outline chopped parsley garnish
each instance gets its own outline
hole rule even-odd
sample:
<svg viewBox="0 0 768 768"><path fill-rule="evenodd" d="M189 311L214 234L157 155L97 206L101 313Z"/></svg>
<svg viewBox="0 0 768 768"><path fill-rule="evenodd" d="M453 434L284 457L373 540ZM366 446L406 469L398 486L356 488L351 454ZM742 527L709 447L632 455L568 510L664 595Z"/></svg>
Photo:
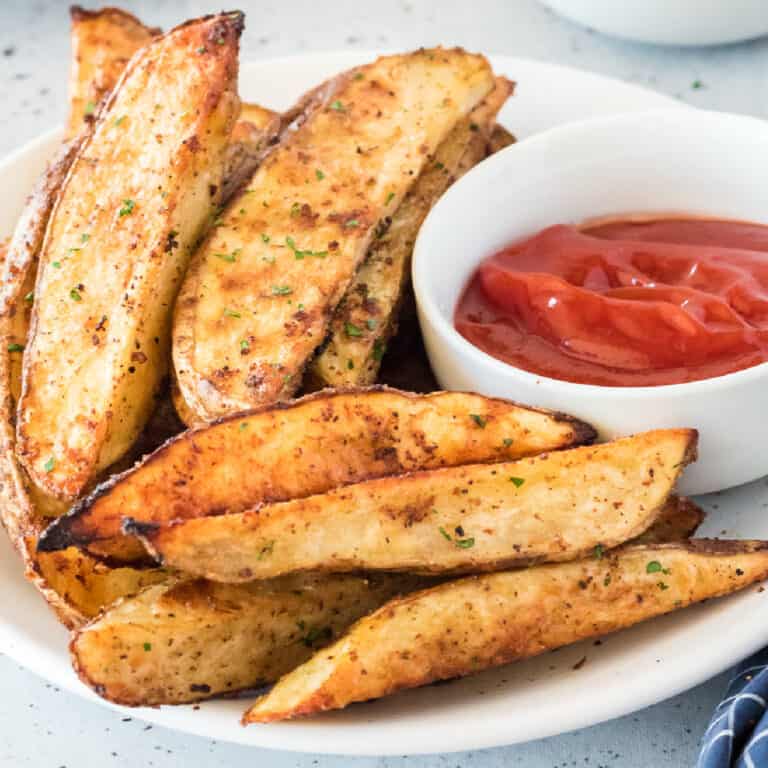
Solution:
<svg viewBox="0 0 768 768"><path fill-rule="evenodd" d="M693 90L698 90L703 88L703 84L701 80L697 79L692 82L691 86Z"/></svg>
<svg viewBox="0 0 768 768"><path fill-rule="evenodd" d="M214 253L214 256L226 262L233 263L237 260L237 256L241 253L242 249L238 248L230 253Z"/></svg>
<svg viewBox="0 0 768 768"><path fill-rule="evenodd" d="M197 53L199 54L203 54L207 52L207 48L205 46L201 46L197 48Z"/></svg>
<svg viewBox="0 0 768 768"><path fill-rule="evenodd" d="M387 206L391 203L395 196L395 192L390 192L387 197L385 203L386 207Z"/></svg>
<svg viewBox="0 0 768 768"><path fill-rule="evenodd" d="M524 484L525 480L526 479L518 477L512 476L514 477L510 477L510 481L518 488L522 486Z"/></svg>
<svg viewBox="0 0 768 768"><path fill-rule="evenodd" d="M479 130L479 126L476 122L471 122L469 127L471 131L476 132Z"/></svg>
<svg viewBox="0 0 768 768"><path fill-rule="evenodd" d="M470 418L474 421L477 426L481 428L486 428L487 422L485 418L478 414L470 414Z"/></svg>
<svg viewBox="0 0 768 768"><path fill-rule="evenodd" d="M149 642L144 642L143 644L143 648L145 652L148 652L152 650L152 644Z"/></svg>
<svg viewBox="0 0 768 768"><path fill-rule="evenodd" d="M71 299L77 302L79 302L83 299L77 287L71 289L69 294Z"/></svg>
<svg viewBox="0 0 768 768"><path fill-rule="evenodd" d="M248 341L246 340L241 340L240 343L240 348L241 352L246 352L250 351L250 345Z"/></svg>
<svg viewBox="0 0 768 768"><path fill-rule="evenodd" d="M89 100L86 104L84 110L84 116L88 116L92 115L95 111L96 105L94 102Z"/></svg>
<svg viewBox="0 0 768 768"><path fill-rule="evenodd" d="M218 45L224 45L226 41L225 38L221 37L216 40L216 41Z"/></svg>
<svg viewBox="0 0 768 768"><path fill-rule="evenodd" d="M34 293L35 292L31 291L24 296L24 301L30 303L33 301L34 297Z"/></svg>
<svg viewBox="0 0 768 768"><path fill-rule="evenodd" d="M119 216L121 217L129 215L133 212L135 206L135 202L131 199L123 199L123 205L119 211Z"/></svg>
<svg viewBox="0 0 768 768"><path fill-rule="evenodd" d="M512 438L504 438L502 441L504 447L507 448L511 447L513 443L514 442Z"/></svg>
<svg viewBox="0 0 768 768"><path fill-rule="evenodd" d="M59 261L53 261L52 264L53 267L58 269L61 268L61 262Z"/></svg>
<svg viewBox="0 0 768 768"><path fill-rule="evenodd" d="M90 238L90 234L86 233L82 233L84 234L81 234L81 242L84 243L88 242Z"/></svg>
<svg viewBox="0 0 768 768"><path fill-rule="evenodd" d="M604 548L602 544L597 544L594 549L593 553L595 559L599 560L603 558L604 552Z"/></svg>
<svg viewBox="0 0 768 768"><path fill-rule="evenodd" d="M646 566L646 573L650 574L655 573L661 572L662 568L661 564L657 561L649 561Z"/></svg>
<svg viewBox="0 0 768 768"><path fill-rule="evenodd" d="M25 348L23 344L15 343L10 343L7 347L7 352L21 352Z"/></svg>
<svg viewBox="0 0 768 768"><path fill-rule="evenodd" d="M352 359L348 359L347 362L347 369L349 370L353 370L354 368L354 363Z"/></svg>
<svg viewBox="0 0 768 768"><path fill-rule="evenodd" d="M347 336L352 337L360 337L363 335L363 331L359 327L352 323L346 321L345 326L345 332Z"/></svg>
<svg viewBox="0 0 768 768"><path fill-rule="evenodd" d="M316 169L315 173L317 180L322 181L325 177L325 175L323 171L319 169Z"/></svg>
<svg viewBox="0 0 768 768"><path fill-rule="evenodd" d="M123 123L126 118L126 114L121 116L115 119L114 124L117 128L118 127Z"/></svg>
<svg viewBox="0 0 768 768"><path fill-rule="evenodd" d="M364 79L364 76L362 72L357 72L354 76L354 80L358 80L357 81Z"/></svg>
<svg viewBox="0 0 768 768"><path fill-rule="evenodd" d="M378 338L374 344L373 355L374 361L380 362L382 359L386 351L386 344Z"/></svg>
<svg viewBox="0 0 768 768"><path fill-rule="evenodd" d="M606 587L610 585L611 581L611 575L607 573L603 581L603 585Z"/></svg>
<svg viewBox="0 0 768 768"><path fill-rule="evenodd" d="M302 643L309 648L313 648L316 643L321 640L330 640L332 636L332 631L330 627L319 628L317 627L311 627L301 639ZM304 631L305 625L303 621L296 623L300 630Z"/></svg>
<svg viewBox="0 0 768 768"><path fill-rule="evenodd" d="M293 217L298 216L301 212L301 204L297 202L295 202L291 205L290 214Z"/></svg>
<svg viewBox="0 0 768 768"><path fill-rule="evenodd" d="M261 234L261 239L263 243L268 244L270 241L270 236L264 233Z"/></svg>
<svg viewBox="0 0 768 768"><path fill-rule="evenodd" d="M359 225L359 220L355 219L350 219L345 222L344 225L345 228L357 228Z"/></svg>
<svg viewBox="0 0 768 768"><path fill-rule="evenodd" d="M658 584L659 588L663 591L669 589L669 587L665 582L660 581Z"/></svg>
<svg viewBox="0 0 768 768"><path fill-rule="evenodd" d="M457 548L468 549L474 546L475 542L474 537L464 537L463 529L459 526L455 529L457 534L462 538L454 538L446 531L444 527L440 526L438 529L443 538L454 543Z"/></svg>
<svg viewBox="0 0 768 768"><path fill-rule="evenodd" d="M243 431L248 428L248 423L246 422L241 422L239 426L240 431Z"/></svg>
<svg viewBox="0 0 768 768"><path fill-rule="evenodd" d="M369 330L374 330L377 326L377 322L374 318L370 318L366 320L366 325Z"/></svg>
<svg viewBox="0 0 768 768"><path fill-rule="evenodd" d="M340 112L342 112L346 111L344 106L341 101L337 99L337 100L333 101L330 106L333 110Z"/></svg>
<svg viewBox="0 0 768 768"><path fill-rule="evenodd" d="M55 465L55 459L51 456L45 463L43 468L46 472L50 472L54 469Z"/></svg>
<svg viewBox="0 0 768 768"><path fill-rule="evenodd" d="M278 286L276 285L271 288L272 295L279 296L284 296L292 294L292 288L289 286Z"/></svg>
<svg viewBox="0 0 768 768"><path fill-rule="evenodd" d="M241 318L241 314L238 312L234 310L228 309L230 308L225 308L223 313L225 317Z"/></svg>
<svg viewBox="0 0 768 768"><path fill-rule="evenodd" d="M79 252L83 249L79 247L72 247L67 249L68 254Z"/></svg>
<svg viewBox="0 0 768 768"><path fill-rule="evenodd" d="M324 258L328 255L328 251L322 251L302 250L297 247L292 237L287 236L285 240L286 245L292 250L296 259L299 260L304 259L306 256Z"/></svg>

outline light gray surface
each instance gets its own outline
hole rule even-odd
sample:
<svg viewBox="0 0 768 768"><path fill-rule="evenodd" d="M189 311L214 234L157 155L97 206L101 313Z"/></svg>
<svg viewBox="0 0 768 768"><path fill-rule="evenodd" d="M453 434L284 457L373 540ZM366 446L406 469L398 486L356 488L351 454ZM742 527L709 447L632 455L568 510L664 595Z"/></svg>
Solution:
<svg viewBox="0 0 768 768"><path fill-rule="evenodd" d="M612 41L558 19L531 0L475 0L461 4L437 0L373 2L362 0L284 0L280 2L232 2L250 12L242 44L244 58L270 57L309 51L375 47L402 48L441 43L568 64L649 86L702 107L768 116L768 40L705 50L661 49ZM527 768L635 768L691 765L699 737L726 683L722 676L679 697L636 714L589 729L520 746L469 753L413 759L347 759L292 755L220 744L147 726L55 689L0 654L0 766L65 766L69 768L155 766L159 768L256 765L334 768L391 767L499 768L518 765ZM0 157L64 119L68 47L66 1L0 1ZM191 16L220 8L215 0L127 2L122 4L148 22L166 27Z"/></svg>

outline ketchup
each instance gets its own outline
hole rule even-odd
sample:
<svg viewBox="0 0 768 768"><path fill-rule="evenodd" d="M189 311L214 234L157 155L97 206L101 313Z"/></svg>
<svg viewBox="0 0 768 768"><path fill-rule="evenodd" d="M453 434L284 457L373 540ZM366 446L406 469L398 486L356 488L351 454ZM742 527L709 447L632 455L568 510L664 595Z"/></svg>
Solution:
<svg viewBox="0 0 768 768"><path fill-rule="evenodd" d="M768 226L725 220L667 218L649 221L620 220L578 228L556 224L487 258L473 275L455 310L455 327L469 341L492 356L523 369L555 379L608 386L653 386L707 379L757 365L768 360Z"/></svg>

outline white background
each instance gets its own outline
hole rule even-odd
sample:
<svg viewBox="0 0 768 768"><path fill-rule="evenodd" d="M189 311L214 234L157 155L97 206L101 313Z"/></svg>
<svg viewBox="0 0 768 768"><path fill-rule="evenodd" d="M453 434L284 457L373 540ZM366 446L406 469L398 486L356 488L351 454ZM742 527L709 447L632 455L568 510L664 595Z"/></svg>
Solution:
<svg viewBox="0 0 768 768"><path fill-rule="evenodd" d="M279 2L239 2L247 14L247 26L242 42L243 58L278 56L308 51L354 48L405 48L441 43L568 64L649 86L701 107L768 116L768 40L704 50L662 49L613 41L558 19L531 0L473 0L461 4L450 0L325 0L283 0ZM45 766L70 768L156 766L160 768L219 766L378 768L390 767L535 768L634 768L690 765L695 758L697 741L725 684L725 678L716 679L682 696L626 718L575 733L511 748L411 759L349 759L295 755L232 746L168 732L113 713L51 687L0 654L0 766ZM0 157L63 119L66 102L65 84L68 65L68 2L0 0ZM189 17L219 9L222 0L194 1L122 2L146 22L167 27Z"/></svg>

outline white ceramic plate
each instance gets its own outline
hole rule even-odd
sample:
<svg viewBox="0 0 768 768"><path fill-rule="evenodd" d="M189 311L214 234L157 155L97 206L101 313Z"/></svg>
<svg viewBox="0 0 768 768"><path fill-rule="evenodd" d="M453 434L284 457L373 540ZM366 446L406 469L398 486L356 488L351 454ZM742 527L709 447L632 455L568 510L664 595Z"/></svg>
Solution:
<svg viewBox="0 0 768 768"><path fill-rule="evenodd" d="M559 733L625 714L673 695L720 672L768 641L768 598L752 589L740 595L657 620L608 638L600 646L584 643L526 662L443 685L407 692L378 702L353 706L345 711L298 722L243 728L238 722L246 701L208 701L195 710L190 706L122 711L156 724L220 740L295 751L372 755L447 752L509 744ZM506 57L492 57L495 70L519 81L518 92L502 116L503 122L521 138L567 121L597 115L670 106L671 100L633 86L580 71ZM21 567L5 537L0 534L0 650L54 684L95 701L102 701L78 682L69 665L66 635L35 591L23 578ZM244 97L278 109L289 105L297 95L328 75L372 58L374 54L360 52L316 55L252 63L242 67L241 86ZM727 529L729 535L768 538L768 490L762 481L704 502L712 510L705 530L712 535ZM0 177L5 180L4 206L0 206L0 237L10 233L27 192L57 142L58 130L33 142L0 164ZM585 656L587 661L576 670L572 667Z"/></svg>

